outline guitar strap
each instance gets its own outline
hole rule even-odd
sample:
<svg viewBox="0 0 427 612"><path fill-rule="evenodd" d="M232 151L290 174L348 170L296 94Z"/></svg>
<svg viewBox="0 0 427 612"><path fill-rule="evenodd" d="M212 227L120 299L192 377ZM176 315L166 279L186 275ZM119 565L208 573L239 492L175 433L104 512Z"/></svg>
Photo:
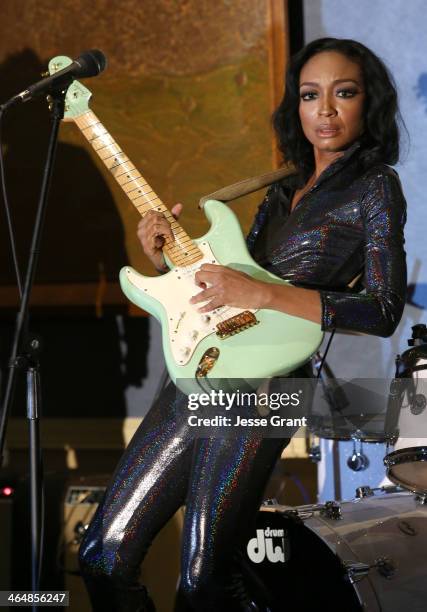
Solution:
<svg viewBox="0 0 427 612"><path fill-rule="evenodd" d="M199 208L203 209L205 202L211 199L226 202L231 201L240 197L259 190L267 186L280 179L290 175L295 174L296 170L293 164L289 163L274 171L247 178L217 190L200 198L199 204Z"/></svg>

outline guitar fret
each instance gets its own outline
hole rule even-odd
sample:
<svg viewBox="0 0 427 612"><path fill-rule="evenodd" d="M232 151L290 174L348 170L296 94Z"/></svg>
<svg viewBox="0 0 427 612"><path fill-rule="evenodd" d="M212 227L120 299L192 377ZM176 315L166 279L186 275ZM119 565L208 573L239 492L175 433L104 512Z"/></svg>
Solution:
<svg viewBox="0 0 427 612"><path fill-rule="evenodd" d="M108 156L101 159L106 160L108 160L110 157L117 156L120 154L122 154L125 158L126 156L122 150L121 150L117 144L112 145L115 146L119 149L116 152L106 151L111 153L112 154ZM99 154L101 158L101 153L99 153ZM127 157L126 159L128 159Z"/></svg>
<svg viewBox="0 0 427 612"><path fill-rule="evenodd" d="M133 167L134 168L129 168L125 166L121 165L123 166L118 166L114 168L111 170L114 177L117 179L117 177L127 173L130 171L136 169ZM129 163L132 165L131 162L126 162Z"/></svg>
<svg viewBox="0 0 427 612"><path fill-rule="evenodd" d="M187 248L182 248L181 245L175 243L174 245L174 249L177 253L178 256L183 256L187 255L191 253L191 247Z"/></svg>
<svg viewBox="0 0 427 612"><path fill-rule="evenodd" d="M124 156L123 150L122 152L121 150L117 144L112 144L114 145L109 145L105 147L104 148L108 149L104 152L108 154L105 156L102 156L105 154L98 150L97 152L103 161L107 160L113 157L117 157L121 152ZM129 158L125 158L127 159L122 161L125 161ZM114 160L118 162L118 159ZM116 148L116 150L113 149Z"/></svg>
<svg viewBox="0 0 427 612"><path fill-rule="evenodd" d="M115 145L117 146L113 139L112 138L109 134L106 134L99 136L92 140L91 143L95 151L99 151L108 146ZM105 139L109 139L108 143Z"/></svg>
<svg viewBox="0 0 427 612"><path fill-rule="evenodd" d="M146 183L142 184L135 179L131 179L131 180L121 184L122 189L124 190L126 194L129 194L136 189L144 188L145 187L152 188Z"/></svg>
<svg viewBox="0 0 427 612"><path fill-rule="evenodd" d="M188 235L185 231L181 229L175 230L174 226L172 229L173 229L175 233L179 238L182 235L184 239L189 239L191 240Z"/></svg>
<svg viewBox="0 0 427 612"><path fill-rule="evenodd" d="M135 204L135 200L133 201L132 202L137 209L138 207L138 209L143 206L149 205L152 210L157 209L155 210L160 210L163 205L164 208L164 206L159 197L157 196L151 200L146 200L142 202L139 204ZM154 201L156 203L153 205ZM155 201L157 200L158 202ZM160 202L160 207L159 205Z"/></svg>
<svg viewBox="0 0 427 612"><path fill-rule="evenodd" d="M104 133L108 133L108 132L105 127L101 122L98 121L91 124L85 125L82 129L87 139L89 137L89 133L85 133L88 132L92 132L92 134L97 133L99 134Z"/></svg>
<svg viewBox="0 0 427 612"><path fill-rule="evenodd" d="M183 246L179 244L178 246L180 251L186 256L189 255L194 254L198 252L198 248L197 246L193 246L183 247Z"/></svg>
<svg viewBox="0 0 427 612"><path fill-rule="evenodd" d="M117 144L112 144L114 145L108 145L99 150L95 151L99 154L99 156L103 161L108 160L113 157L117 157L119 154L123 153ZM122 160L125 161L127 160Z"/></svg>
<svg viewBox="0 0 427 612"><path fill-rule="evenodd" d="M171 228L173 229L175 234L179 237L181 234L185 237L183 238L188 238L188 236L184 230L180 229L176 229L176 231L174 227Z"/></svg>
<svg viewBox="0 0 427 612"><path fill-rule="evenodd" d="M185 260L186 259L193 257L198 254L197 249L193 251L188 250L188 251L178 248L174 245L173 249L174 253L174 256L177 261Z"/></svg>
<svg viewBox="0 0 427 612"><path fill-rule="evenodd" d="M189 256L178 256L172 252L170 248L165 247L168 257L172 260L175 265L183 266L190 265L194 263L203 258L203 254L201 252L197 254Z"/></svg>
<svg viewBox="0 0 427 612"><path fill-rule="evenodd" d="M120 183L123 189L124 187L124 186L129 184L132 183L138 183L142 187L149 184L139 179L142 179L143 178L139 175L134 177L128 178L129 177L125 177L123 178L127 179Z"/></svg>
<svg viewBox="0 0 427 612"><path fill-rule="evenodd" d="M134 198L130 195L134 192L132 191L137 191L138 193L143 194L149 193L153 191L150 186L146 185L149 187L149 190L144 192L142 191L142 187L141 185L137 185L137 187L135 187L132 189L126 192L131 199L133 199Z"/></svg>
<svg viewBox="0 0 427 612"><path fill-rule="evenodd" d="M133 200L134 203L138 200L143 198L146 203L159 199L156 193L154 198L147 199L146 196L147 195L150 193L155 193L153 192L149 192L146 194L142 194L144 195L139 196Z"/></svg>
<svg viewBox="0 0 427 612"><path fill-rule="evenodd" d="M89 134L85 134L85 135L89 142L91 142L91 143L98 138L102 136L109 135L107 131L102 124L101 124L99 128L93 127L87 128L85 128L90 130Z"/></svg>
<svg viewBox="0 0 427 612"><path fill-rule="evenodd" d="M191 238L187 238L189 239L182 241L178 240L177 242L180 246L185 247L185 245L193 243Z"/></svg>
<svg viewBox="0 0 427 612"><path fill-rule="evenodd" d="M181 241L176 241L177 248L178 248L187 252L191 251L193 249L199 250L197 246L198 245L195 245L191 239L186 243L185 243Z"/></svg>
<svg viewBox="0 0 427 612"><path fill-rule="evenodd" d="M118 161L122 164L127 162L128 161L125 155L123 153L123 159L119 159L121 158L121 156L119 152L118 153L108 156L110 157L101 158L104 162L106 164L107 168L111 170L118 165Z"/></svg>
<svg viewBox="0 0 427 612"><path fill-rule="evenodd" d="M174 263L177 265L189 265L190 262L192 257L196 257L196 254L191 254L187 252L182 252L178 253L174 253L170 256L173 257Z"/></svg>
<svg viewBox="0 0 427 612"><path fill-rule="evenodd" d="M184 232L183 233L183 237L179 236L182 232L174 230L174 228L172 228L172 229L180 242L183 243L187 240L191 240L188 235Z"/></svg>
<svg viewBox="0 0 427 612"><path fill-rule="evenodd" d="M88 141L92 144L95 140L104 135L106 135L108 134L106 131L101 134L97 133L98 132L93 132L91 138L88 138Z"/></svg>
<svg viewBox="0 0 427 612"><path fill-rule="evenodd" d="M104 129L103 125L99 130L95 130L91 127L91 133L86 135L86 137L94 148L95 145L95 140L101 139L110 138L111 142L115 142L112 136Z"/></svg>
<svg viewBox="0 0 427 612"><path fill-rule="evenodd" d="M139 180L139 178L142 178L138 171L134 170L135 171L128 172L127 174L121 175L118 179L117 177L117 181L121 187L136 180ZM135 173L136 173L135 176L131 176ZM146 184L148 183L143 183Z"/></svg>
<svg viewBox="0 0 427 612"><path fill-rule="evenodd" d="M105 160L104 161L109 169L109 170L113 171L116 167L117 168L124 165L123 164L129 163L127 158L121 160L119 154L115 154L117 155L111 156ZM107 165L108 162L109 164L109 160L113 160L110 166Z"/></svg>
<svg viewBox="0 0 427 612"><path fill-rule="evenodd" d="M173 230L175 235L177 236L180 241L184 242L184 240L191 240L184 230L177 230L174 228L171 229Z"/></svg>
<svg viewBox="0 0 427 612"><path fill-rule="evenodd" d="M92 116L92 120L90 122L89 118L86 118L85 122L86 124L85 128L91 127L98 124L102 125L98 118L90 111L88 112L90 113L86 113L86 115L89 114Z"/></svg>
<svg viewBox="0 0 427 612"><path fill-rule="evenodd" d="M175 257L173 263L180 266L189 265L197 261L197 258L193 260L192 260L185 256L177 258L176 259Z"/></svg>
<svg viewBox="0 0 427 612"><path fill-rule="evenodd" d="M147 192L145 192L145 193L140 190L136 190L138 191L132 196L131 196L128 194L130 200L134 203L140 198L152 193L154 193L153 191ZM148 201L147 199L146 201Z"/></svg>

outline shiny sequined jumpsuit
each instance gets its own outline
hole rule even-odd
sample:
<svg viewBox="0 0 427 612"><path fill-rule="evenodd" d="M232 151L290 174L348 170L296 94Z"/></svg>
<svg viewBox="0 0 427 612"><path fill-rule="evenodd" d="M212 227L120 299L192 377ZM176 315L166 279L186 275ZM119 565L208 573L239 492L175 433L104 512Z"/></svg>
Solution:
<svg viewBox="0 0 427 612"><path fill-rule="evenodd" d="M105 496L88 529L80 549L80 565L95 611L132 612L155 609L146 589L138 583L139 567L153 538L181 506L185 505L181 553L181 577L175 610L218 611L263 610L245 588L236 554L254 521L269 477L289 438L261 438L249 434L234 438L195 438L186 420L174 419L174 408L186 399L170 383L146 415L119 463ZM383 163L366 169L359 160L360 146L357 141L337 160L325 169L313 186L290 213L295 177L272 184L258 211L246 242L254 259L275 274L298 285L319 290L322 304L322 330L342 328L383 336L391 335L400 320L405 302L406 272L403 230L406 219L406 205L397 174ZM362 270L364 291L350 293L347 289L348 283ZM296 377L309 376L309 367L293 372Z"/></svg>

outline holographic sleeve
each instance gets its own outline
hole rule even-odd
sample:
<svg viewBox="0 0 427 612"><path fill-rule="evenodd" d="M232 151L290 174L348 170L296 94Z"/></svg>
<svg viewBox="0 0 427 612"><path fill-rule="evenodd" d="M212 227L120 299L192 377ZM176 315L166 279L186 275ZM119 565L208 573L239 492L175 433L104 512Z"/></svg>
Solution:
<svg viewBox="0 0 427 612"><path fill-rule="evenodd" d="M258 207L254 220L250 229L246 237L246 243L249 251L251 252L253 248L256 238L261 228L265 224L266 217L270 203L269 198L272 191L272 186L270 186L267 191L262 201Z"/></svg>
<svg viewBox="0 0 427 612"><path fill-rule="evenodd" d="M360 294L339 292L324 290L320 291L322 306L322 330L327 331L337 328L351 330L384 337L392 335L401 319L406 297L406 256L404 248L404 236L403 231L406 220L406 203L397 173L390 171L386 173L378 171L370 180L361 202L361 215L364 223L365 241L364 253L365 259L363 284L366 291Z"/></svg>

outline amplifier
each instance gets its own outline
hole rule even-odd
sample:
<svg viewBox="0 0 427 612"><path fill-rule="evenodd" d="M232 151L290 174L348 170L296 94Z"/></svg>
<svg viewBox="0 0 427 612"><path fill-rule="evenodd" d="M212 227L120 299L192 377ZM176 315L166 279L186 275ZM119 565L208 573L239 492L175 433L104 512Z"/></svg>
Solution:
<svg viewBox="0 0 427 612"><path fill-rule="evenodd" d="M105 486L90 486L82 484L68 487L65 497L63 516L63 529L62 540L64 580L64 589L70 591L70 599L69 612L91 612L91 607L84 583L80 575L78 561L78 552L85 530L90 522L101 500L105 490Z"/></svg>

